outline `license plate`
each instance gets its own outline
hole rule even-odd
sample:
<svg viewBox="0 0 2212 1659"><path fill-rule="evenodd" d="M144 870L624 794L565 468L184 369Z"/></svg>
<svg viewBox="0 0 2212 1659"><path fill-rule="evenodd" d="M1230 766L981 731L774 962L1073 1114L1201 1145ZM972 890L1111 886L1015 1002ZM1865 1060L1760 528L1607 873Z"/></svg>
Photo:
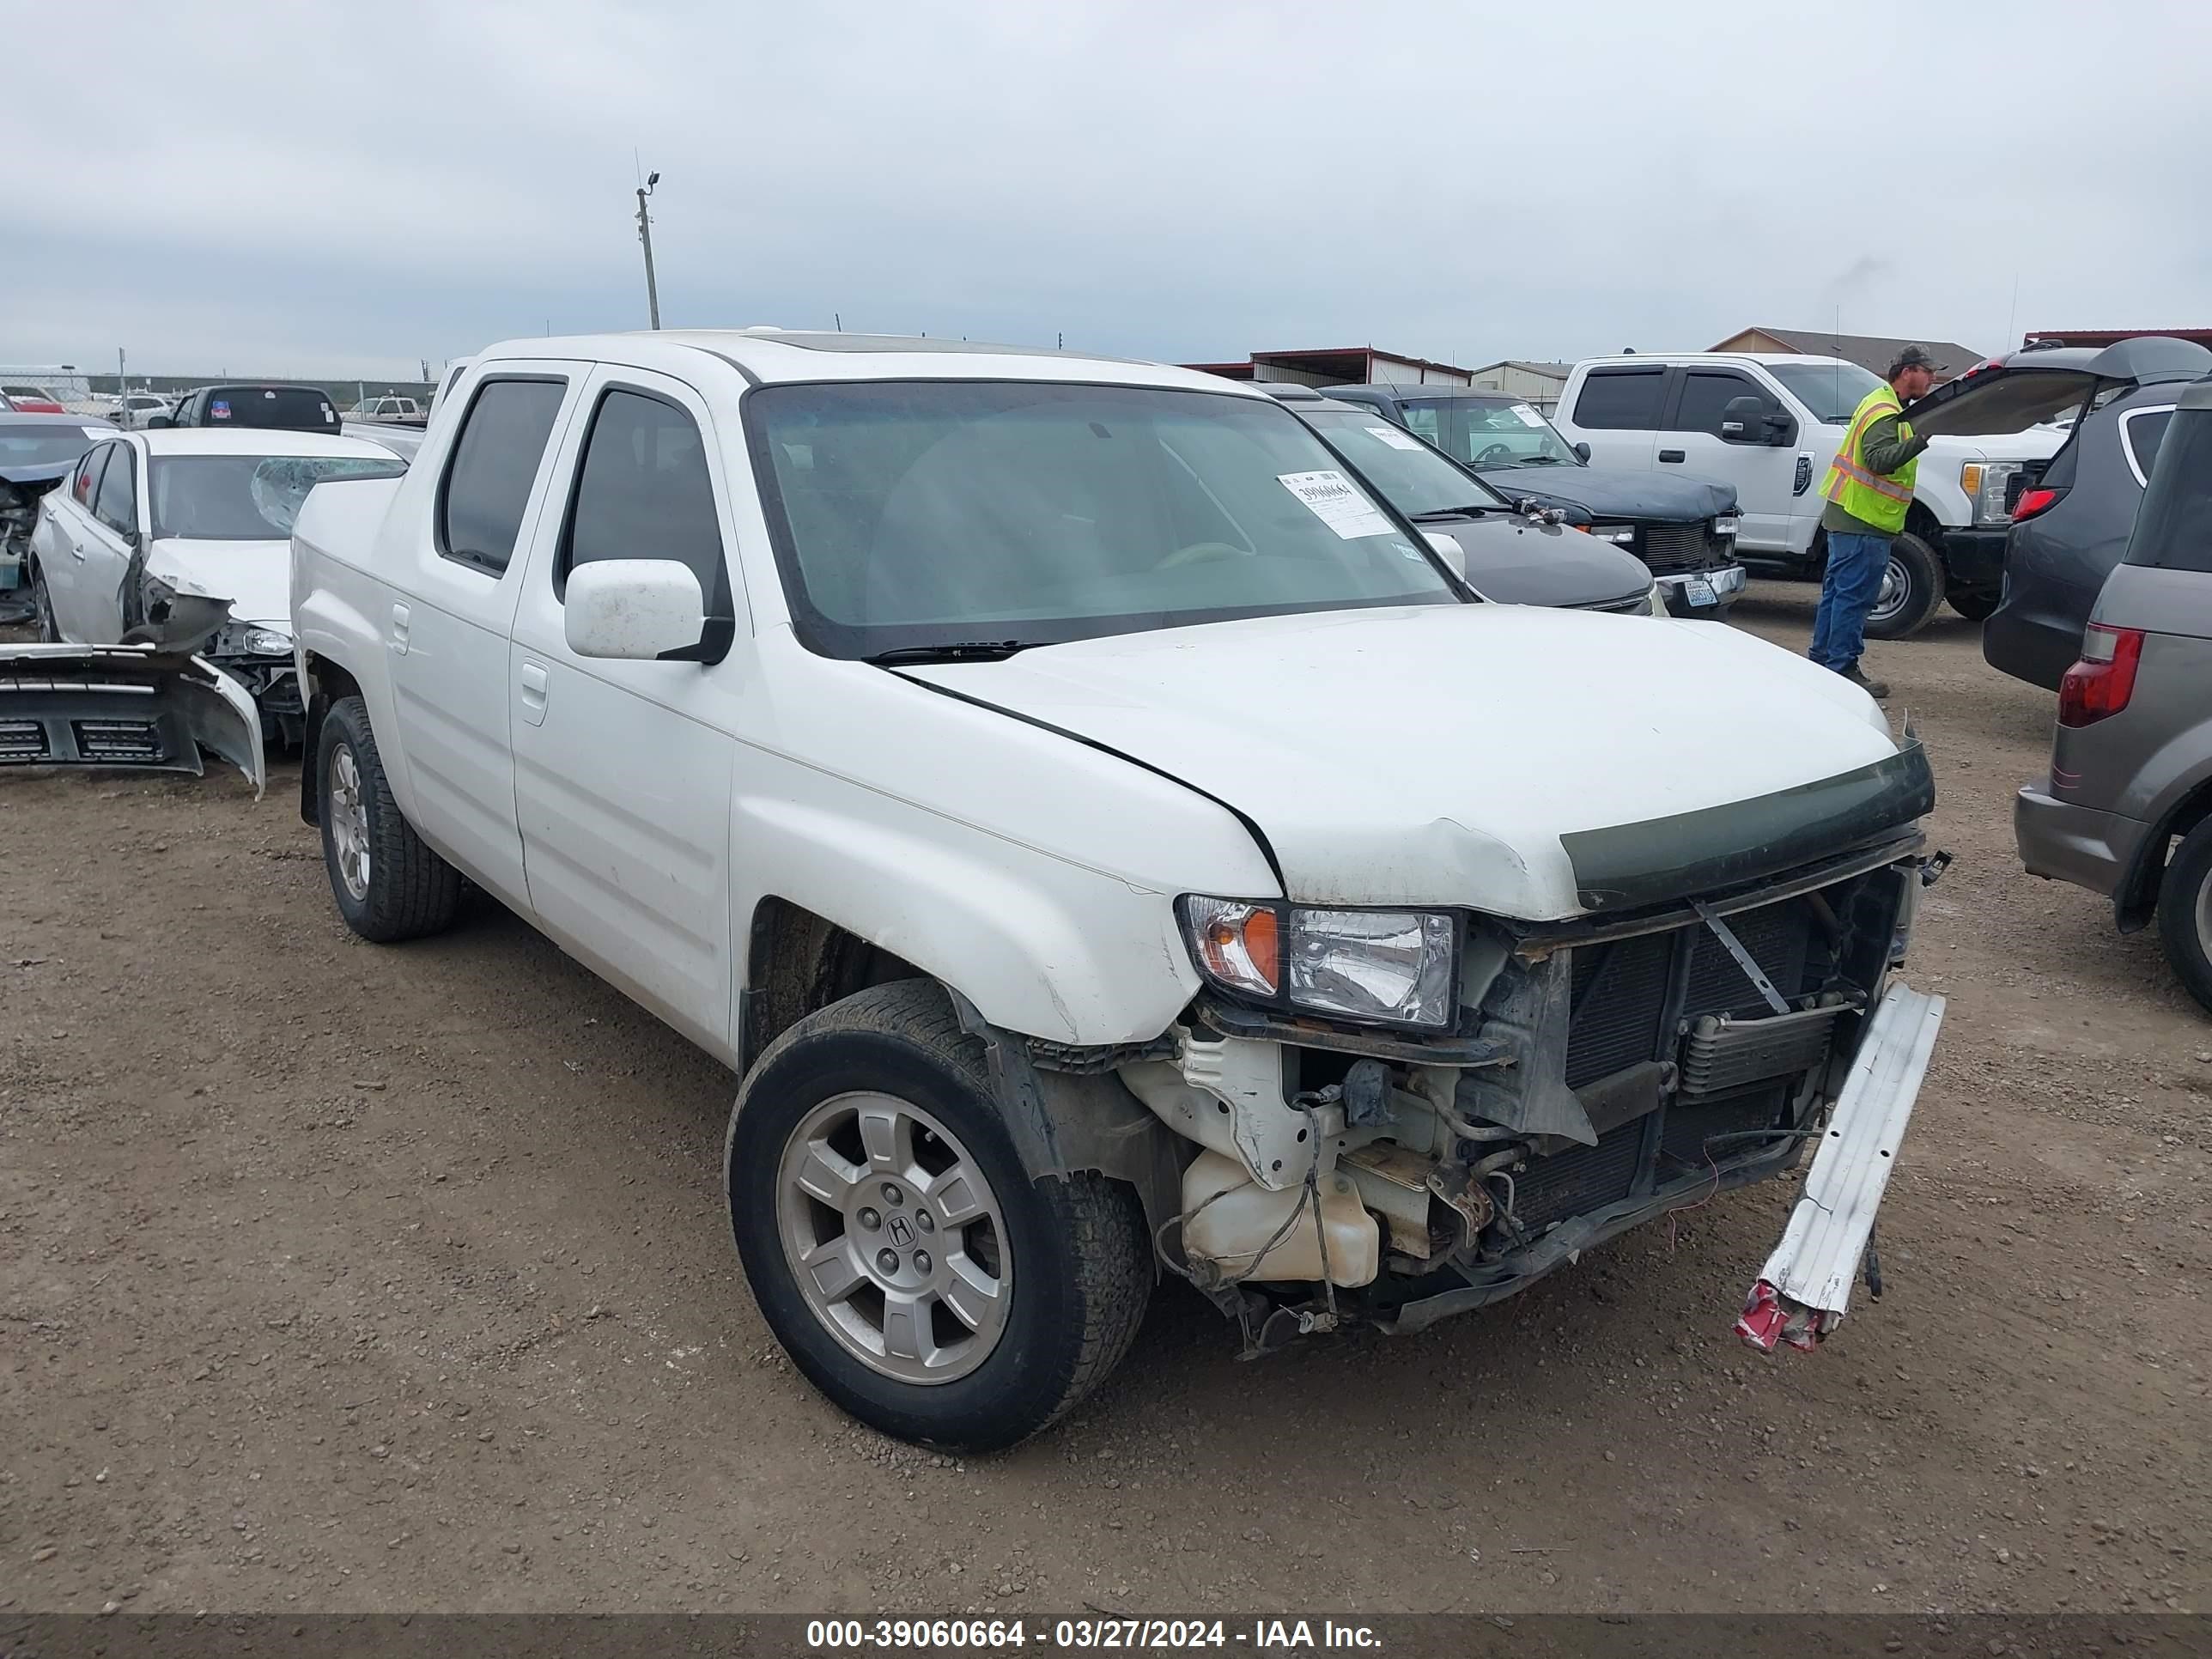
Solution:
<svg viewBox="0 0 2212 1659"><path fill-rule="evenodd" d="M1686 584L1686 590L1690 604L1693 606L1709 606L1717 604L1717 597L1711 582L1703 579L1695 579Z"/></svg>

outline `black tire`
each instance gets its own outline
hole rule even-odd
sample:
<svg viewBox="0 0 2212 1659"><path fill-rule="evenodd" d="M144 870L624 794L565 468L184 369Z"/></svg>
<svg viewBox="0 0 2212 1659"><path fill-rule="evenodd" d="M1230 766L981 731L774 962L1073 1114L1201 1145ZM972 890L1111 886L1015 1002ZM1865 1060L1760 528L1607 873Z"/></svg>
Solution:
<svg viewBox="0 0 2212 1659"><path fill-rule="evenodd" d="M1942 564L1932 548L1918 534L1907 531L1898 535L1892 543L1888 574L1902 584L1901 592L1887 605L1880 598L1865 621L1865 637L1889 641L1905 639L1924 627L1946 597L1946 576Z"/></svg>
<svg viewBox="0 0 2212 1659"><path fill-rule="evenodd" d="M2183 840L2163 872L2158 898L2158 920L2161 942L2173 971L2190 994L2209 1011L2212 1011L2212 818L2198 824Z"/></svg>
<svg viewBox="0 0 2212 1659"><path fill-rule="evenodd" d="M43 643L64 642L52 610L50 593L41 568L33 558L29 566L29 599L32 605L38 641Z"/></svg>
<svg viewBox="0 0 2212 1659"><path fill-rule="evenodd" d="M1087 1395L1118 1364L1141 1323L1153 1284L1149 1244L1134 1189L1091 1172L1030 1181L994 1102L981 1044L961 1030L943 988L930 980L907 980L865 990L804 1018L774 1042L741 1086L726 1140L726 1184L735 1241L762 1315L801 1372L837 1406L869 1425L902 1440L973 1452L1008 1447L1044 1429ZM922 1109L949 1130L983 1180L1002 1223L1008 1304L993 1345L975 1367L949 1381L920 1382L885 1375L854 1353L809 1303L786 1242L781 1204L787 1151L811 1112L854 1094L882 1095Z"/></svg>
<svg viewBox="0 0 2212 1659"><path fill-rule="evenodd" d="M325 864L336 903L349 928L366 939L386 944L433 934L448 927L458 908L461 884L459 872L422 842L398 809L389 788L364 701L350 696L331 705L321 727L315 756L317 797ZM341 866L341 844L350 814L332 802L333 777L343 777L350 764L362 817L356 827L365 837L368 864L358 888Z"/></svg>

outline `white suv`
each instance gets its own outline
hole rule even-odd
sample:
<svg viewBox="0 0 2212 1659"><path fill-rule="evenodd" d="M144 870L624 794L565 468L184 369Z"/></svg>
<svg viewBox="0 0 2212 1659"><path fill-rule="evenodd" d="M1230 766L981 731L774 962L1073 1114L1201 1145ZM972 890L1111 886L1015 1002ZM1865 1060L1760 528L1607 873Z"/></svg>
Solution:
<svg viewBox="0 0 2212 1659"><path fill-rule="evenodd" d="M1483 603L1314 430L1261 391L1172 368L957 343L746 331L523 340L490 348L459 374L403 479L318 485L295 527L292 602L311 732L301 778L339 911L363 937L397 941L449 925L465 876L741 1074L725 1166L730 1223L763 1314L805 1375L856 1415L896 1435L969 1448L1011 1443L1047 1423L1106 1374L1132 1338L1158 1271L1189 1279L1260 1347L1356 1321L1406 1331L1511 1293L1630 1225L1790 1169L1817 1141L1808 1198L1765 1267L1746 1259L1747 1340L1811 1346L1840 1318L1942 1007L1896 981L1933 787L1926 757L1839 678L1724 626Z"/></svg>
<svg viewBox="0 0 2212 1659"><path fill-rule="evenodd" d="M1857 404L1880 381L1867 369L1842 359L1777 354L1633 354L1578 362L1564 388L1553 422L1602 465L1672 471L1721 480L1735 485L1741 516L1736 546L1739 561L1755 574L1817 580L1825 561L1822 483ZM1985 441L1936 437L1919 462L1914 504L1865 629L1870 637L1896 640L1917 631L1947 599L1961 615L1979 621L1995 610L2000 598L2013 483L2024 465L2054 455L2064 434L2032 429Z"/></svg>

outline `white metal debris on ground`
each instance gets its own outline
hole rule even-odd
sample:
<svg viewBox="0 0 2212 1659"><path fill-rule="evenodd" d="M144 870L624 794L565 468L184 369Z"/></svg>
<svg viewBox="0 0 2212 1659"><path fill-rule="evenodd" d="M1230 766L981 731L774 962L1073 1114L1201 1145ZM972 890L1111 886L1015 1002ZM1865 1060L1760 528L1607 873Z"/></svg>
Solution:
<svg viewBox="0 0 2212 1659"><path fill-rule="evenodd" d="M1946 999L1897 983L1887 990L1872 1019L1781 1241L1761 1271L1735 1328L1749 1346L1771 1352L1779 1340L1808 1350L1841 1322L1944 1016Z"/></svg>

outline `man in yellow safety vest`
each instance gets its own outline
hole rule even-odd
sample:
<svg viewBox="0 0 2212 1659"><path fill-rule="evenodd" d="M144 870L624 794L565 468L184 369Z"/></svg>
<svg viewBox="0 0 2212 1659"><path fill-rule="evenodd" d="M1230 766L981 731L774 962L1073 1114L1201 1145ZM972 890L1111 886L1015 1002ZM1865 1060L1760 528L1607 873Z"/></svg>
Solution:
<svg viewBox="0 0 2212 1659"><path fill-rule="evenodd" d="M1821 523L1826 544L1826 561L1809 656L1880 698L1888 696L1887 684L1868 678L1859 668L1865 620L1879 595L1890 560L1891 544L1904 526L1914 489L1917 458L1927 445L1900 416L1901 407L1928 393L1939 368L1922 347L1908 344L1899 350L1883 384L1860 402L1826 477Z"/></svg>

